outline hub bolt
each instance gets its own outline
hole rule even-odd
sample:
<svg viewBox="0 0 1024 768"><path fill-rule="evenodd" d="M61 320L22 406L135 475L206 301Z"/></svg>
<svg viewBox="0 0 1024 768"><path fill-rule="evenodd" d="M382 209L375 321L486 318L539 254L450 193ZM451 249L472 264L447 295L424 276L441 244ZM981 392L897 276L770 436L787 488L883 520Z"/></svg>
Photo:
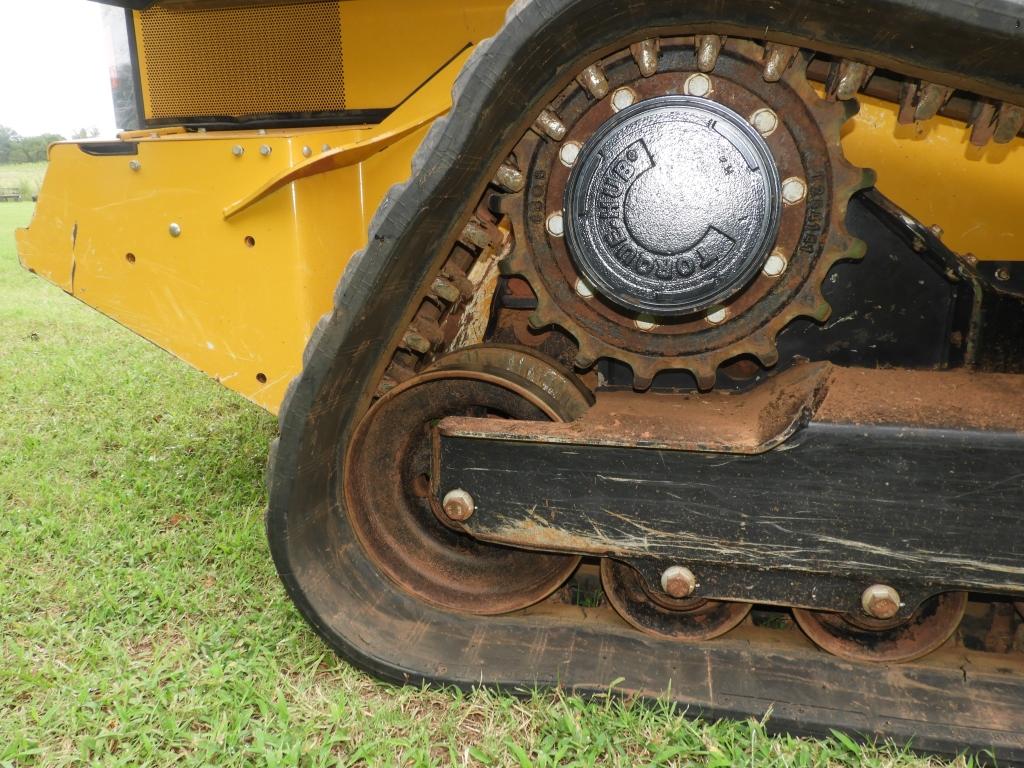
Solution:
<svg viewBox="0 0 1024 768"><path fill-rule="evenodd" d="M685 598L691 595L696 589L696 579L692 571L682 566L671 566L662 573L661 580L661 586L668 595L674 598Z"/></svg>
<svg viewBox="0 0 1024 768"><path fill-rule="evenodd" d="M778 118L774 111L767 108L763 108L755 111L751 116L750 121L754 128L764 137L771 135L776 129L778 125Z"/></svg>
<svg viewBox="0 0 1024 768"><path fill-rule="evenodd" d="M776 249L768 258L763 268L764 274L770 277L777 277L785 272L787 265L787 259Z"/></svg>
<svg viewBox="0 0 1024 768"><path fill-rule="evenodd" d="M564 223L563 214L560 212L556 212L549 215L546 222L546 229L552 236L561 237L564 235Z"/></svg>
<svg viewBox="0 0 1024 768"><path fill-rule="evenodd" d="M612 106L615 111L620 111L632 105L636 100L636 93L631 89L627 87L623 87L614 91L612 95Z"/></svg>
<svg viewBox="0 0 1024 768"><path fill-rule="evenodd" d="M888 585L875 584L869 587L863 592L861 601L862 607L866 614L877 619L889 619L894 617L899 611L901 603L900 597L897 591Z"/></svg>
<svg viewBox="0 0 1024 768"><path fill-rule="evenodd" d="M718 325L724 322L728 316L728 311L723 307L717 307L708 312L706 316L707 322L712 325Z"/></svg>
<svg viewBox="0 0 1024 768"><path fill-rule="evenodd" d="M568 167L572 167L575 163L579 155L582 146L577 142L573 141L568 141L559 149L559 158L562 164Z"/></svg>
<svg viewBox="0 0 1024 768"><path fill-rule="evenodd" d="M784 180L782 184L782 195L784 203L790 205L796 204L800 202L805 198L807 190L805 182L801 179L796 177L791 177Z"/></svg>
<svg viewBox="0 0 1024 768"><path fill-rule="evenodd" d="M443 500L443 508L446 515L451 519L457 521L464 521L471 517L475 508L474 498L467 491L460 489L454 489L446 494Z"/></svg>
<svg viewBox="0 0 1024 768"><path fill-rule="evenodd" d="M702 73L696 73L689 76L684 83L684 91L686 95L701 97L706 97L712 92L712 84L710 78L706 75Z"/></svg>

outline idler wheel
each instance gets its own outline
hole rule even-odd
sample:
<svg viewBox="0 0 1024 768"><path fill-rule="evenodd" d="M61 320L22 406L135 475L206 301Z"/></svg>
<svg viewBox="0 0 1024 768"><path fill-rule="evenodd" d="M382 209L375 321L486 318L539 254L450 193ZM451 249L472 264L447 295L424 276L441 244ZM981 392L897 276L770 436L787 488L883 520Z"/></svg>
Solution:
<svg viewBox="0 0 1024 768"><path fill-rule="evenodd" d="M708 600L698 597L674 598L664 592L649 587L643 576L634 567L605 557L601 562L602 587L609 602L619 615L631 625L647 634L662 638L687 642L708 640L724 634L739 625L749 613L752 607L749 603Z"/></svg>
<svg viewBox="0 0 1024 768"><path fill-rule="evenodd" d="M967 592L947 592L928 599L907 619L882 620L869 618L865 615L851 615L794 608L793 613L798 624L804 632L816 645L834 655L854 661L883 662L893 663L911 661L934 651L950 637L962 620L967 604Z"/></svg>
<svg viewBox="0 0 1024 768"><path fill-rule="evenodd" d="M443 523L444 512L431 506L432 427L438 420L455 415L532 420L571 420L590 407L589 393L570 375L545 358L517 348L492 346L461 350L440 360L430 369L387 393L368 411L352 439L345 466L344 489L348 513L360 543L378 568L400 587L436 606L473 614L499 614L522 608L541 600L559 587L578 566L578 556L532 552L479 542Z"/></svg>

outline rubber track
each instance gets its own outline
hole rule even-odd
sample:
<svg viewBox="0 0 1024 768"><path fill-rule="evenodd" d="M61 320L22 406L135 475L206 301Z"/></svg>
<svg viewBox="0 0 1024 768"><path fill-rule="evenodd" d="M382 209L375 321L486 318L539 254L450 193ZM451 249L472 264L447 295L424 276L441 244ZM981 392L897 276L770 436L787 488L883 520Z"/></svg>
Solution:
<svg viewBox="0 0 1024 768"><path fill-rule="evenodd" d="M295 495L302 496L310 459L302 455L305 441L327 414L340 421L336 455L316 457L335 466L355 420L365 410L408 313L425 291L425 282L436 273L454 241L466 205L481 195L498 165L560 83L579 70L584 55L568 27L564 38L552 40L549 30L561 19L604 13L609 20L603 39L584 37L598 52L623 42L618 37L642 11L664 22L652 25L666 33L723 32L793 44L838 55L847 53L902 73L962 87L980 94L1024 104L1023 35L1019 19L1024 16L1024 2L923 2L915 0L821 3L810 0L723 0L701 3L661 0L605 2L590 0L518 0L509 8L501 32L477 46L453 88L453 110L435 122L413 158L411 180L391 187L371 221L367 246L352 257L334 293L334 309L319 321L303 353L303 371L289 386L280 411L280 438L272 442L267 475L270 499L266 522L271 551L287 592L310 624L342 657L378 676L400 682L441 681L466 686L474 681L395 666L365 647L357 647L325 622L306 595L307 563L293 560L289 515L306 515L305 508L292 509ZM546 81L529 73L536 35L547 28L552 48L546 52L550 67ZM963 737L953 733L917 740L920 747L951 752L965 745ZM503 109L523 119L499 121L485 144L477 131ZM791 732L825 733L820 723L804 729L798 719L784 719L780 726ZM344 359L345 388L325 394ZM1024 760L1023 742L1000 751L1004 758ZM324 542L321 554L324 559L345 558ZM744 709L722 706L717 714L746 716ZM345 514L337 505L316 514ZM413 259L407 252L412 249L433 257ZM327 486L337 481L332 469ZM536 681L551 684L556 677Z"/></svg>

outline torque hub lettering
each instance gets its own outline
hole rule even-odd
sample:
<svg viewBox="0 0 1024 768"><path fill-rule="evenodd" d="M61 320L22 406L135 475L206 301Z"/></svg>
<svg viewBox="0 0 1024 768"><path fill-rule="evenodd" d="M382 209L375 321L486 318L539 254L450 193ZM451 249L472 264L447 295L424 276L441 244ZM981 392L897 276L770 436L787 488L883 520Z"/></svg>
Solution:
<svg viewBox="0 0 1024 768"><path fill-rule="evenodd" d="M781 185L777 168L765 141L740 115L714 101L684 96L664 96L643 101L615 115L584 145L567 187L565 204L566 236L571 253L581 271L603 295L627 309L661 315L674 315L703 311L741 290L761 267L775 239L780 217Z"/></svg>

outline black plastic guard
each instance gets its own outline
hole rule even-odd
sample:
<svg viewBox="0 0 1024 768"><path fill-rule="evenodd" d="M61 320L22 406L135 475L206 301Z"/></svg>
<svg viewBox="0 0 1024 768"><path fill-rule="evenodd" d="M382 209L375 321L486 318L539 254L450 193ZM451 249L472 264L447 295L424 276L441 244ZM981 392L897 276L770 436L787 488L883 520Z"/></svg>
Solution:
<svg viewBox="0 0 1024 768"><path fill-rule="evenodd" d="M341 454L386 365L396 334L405 324L495 170L547 101L592 59L644 37L708 31L775 40L840 54L994 97L1024 102L1022 4L1004 1L935 3L912 0L859 0L855 2L736 0L697 3L677 0L534 0L514 3L502 32L479 46L455 86L453 111L434 125L415 158L411 181L390 191L371 224L368 247L353 258L336 292L334 311L319 323L306 349L304 373L291 385L281 412L281 438L272 449L267 527L272 553L287 591L307 620L347 660L381 677L400 682L440 681L466 687L482 684L514 687L561 685L580 692L603 692L618 677L621 691L656 697L666 691L693 711L716 716L759 716L773 708L772 727L799 733L824 734L831 728L890 737L921 749L945 752L991 748L1004 759L1024 760L1024 687L990 671L926 666L863 667L829 657L806 644L763 654L742 638L688 646L658 642L609 619L570 620L535 614L483 619L436 610L405 595L373 568L354 539L337 494Z"/></svg>

